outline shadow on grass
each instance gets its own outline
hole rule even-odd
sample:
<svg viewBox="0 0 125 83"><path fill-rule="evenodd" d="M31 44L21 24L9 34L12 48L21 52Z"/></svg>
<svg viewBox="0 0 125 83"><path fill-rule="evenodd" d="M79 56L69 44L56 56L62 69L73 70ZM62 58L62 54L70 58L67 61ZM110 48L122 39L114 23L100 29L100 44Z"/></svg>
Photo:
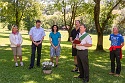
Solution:
<svg viewBox="0 0 125 83"><path fill-rule="evenodd" d="M62 47L61 49L61 53L59 61L59 65L58 68L54 68L51 70L53 70L52 74L48 75L43 74L42 70L41 68L37 68L35 64L35 66L33 69L29 70L28 67L30 63L31 50L31 46L30 45L26 45L22 47L23 53L23 57L24 67L20 67L20 66L16 68L14 65L13 56L12 52L9 46L1 46L0 51L1 55L0 56L0 76L0 83L25 83L23 82L28 83L82 83L82 80L73 78L74 75L78 75L79 74L70 72L73 67L73 58L71 55L71 48L67 47ZM90 82L88 83L124 83L125 81L124 76L125 78L125 71L121 71L122 75L121 77L116 77L108 75L108 73L110 70L110 66L109 53L102 52L98 52L91 50L89 52L89 57L90 75ZM43 45L42 50L41 64L44 61L49 60L50 56L50 46L48 45ZM124 70L125 69L125 65L124 65L122 70ZM48 41L43 41L46 43L48 43ZM125 58L123 58L123 63L125 59Z"/></svg>

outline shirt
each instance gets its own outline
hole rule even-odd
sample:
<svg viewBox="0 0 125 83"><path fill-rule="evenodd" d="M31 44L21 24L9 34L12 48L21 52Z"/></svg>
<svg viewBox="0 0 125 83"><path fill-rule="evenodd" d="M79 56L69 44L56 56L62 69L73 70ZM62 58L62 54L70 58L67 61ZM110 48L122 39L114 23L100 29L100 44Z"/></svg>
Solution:
<svg viewBox="0 0 125 83"><path fill-rule="evenodd" d="M121 46L121 43L125 42L124 41L124 39L122 35L121 34L113 35L115 34L110 34L110 38L109 39L111 42L111 46Z"/></svg>
<svg viewBox="0 0 125 83"><path fill-rule="evenodd" d="M71 32L70 38L71 36L73 41L76 37L76 35L81 31L78 29L79 30L73 29Z"/></svg>
<svg viewBox="0 0 125 83"><path fill-rule="evenodd" d="M88 43L88 44L92 44L92 40L90 36L88 34L83 40L82 39L80 44L83 44L81 45ZM87 48L89 47L81 46L76 45L76 49L81 50L89 49ZM78 38L79 38L87 32L85 32L81 34L80 33L75 37Z"/></svg>
<svg viewBox="0 0 125 83"><path fill-rule="evenodd" d="M10 43L11 48L12 47L17 47L17 44L22 44L23 40L21 34L19 33L15 35L12 33L11 33L9 37L11 45Z"/></svg>
<svg viewBox="0 0 125 83"><path fill-rule="evenodd" d="M40 27L41 28L32 27L30 30L29 35L32 36L33 40L36 41L40 41L45 35L44 29Z"/></svg>
<svg viewBox="0 0 125 83"><path fill-rule="evenodd" d="M51 32L49 35L49 36L52 40L53 45L56 46L59 44L59 40L57 39L61 38L61 36L60 32L56 32L54 35L54 32Z"/></svg>

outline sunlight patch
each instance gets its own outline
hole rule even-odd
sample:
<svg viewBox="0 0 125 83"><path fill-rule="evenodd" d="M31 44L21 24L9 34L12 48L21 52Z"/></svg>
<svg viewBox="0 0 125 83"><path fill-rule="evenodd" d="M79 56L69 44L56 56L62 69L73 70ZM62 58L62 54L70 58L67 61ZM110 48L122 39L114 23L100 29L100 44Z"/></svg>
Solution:
<svg viewBox="0 0 125 83"><path fill-rule="evenodd" d="M27 82L23 82L26 83L38 83L34 81L29 81Z"/></svg>

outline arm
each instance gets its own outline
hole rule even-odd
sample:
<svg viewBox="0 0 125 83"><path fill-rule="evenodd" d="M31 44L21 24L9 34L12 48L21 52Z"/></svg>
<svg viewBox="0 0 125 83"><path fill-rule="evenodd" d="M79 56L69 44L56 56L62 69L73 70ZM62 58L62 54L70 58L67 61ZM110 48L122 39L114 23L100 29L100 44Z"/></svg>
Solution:
<svg viewBox="0 0 125 83"><path fill-rule="evenodd" d="M10 38L10 43L15 44L13 45L17 45L17 44L14 40L11 34L10 33L9 40Z"/></svg>
<svg viewBox="0 0 125 83"><path fill-rule="evenodd" d="M80 43L82 44L76 44L79 46L91 47L92 45L92 40L90 36L89 35L86 39L86 43L84 44Z"/></svg>
<svg viewBox="0 0 125 83"><path fill-rule="evenodd" d="M122 44L121 42L121 47L125 46L124 45L124 41Z"/></svg>
<svg viewBox="0 0 125 83"><path fill-rule="evenodd" d="M55 47L52 42L52 40L53 39L49 38L51 46L52 45L55 49Z"/></svg>
<svg viewBox="0 0 125 83"><path fill-rule="evenodd" d="M21 33L20 36L20 46L22 44L23 40Z"/></svg>

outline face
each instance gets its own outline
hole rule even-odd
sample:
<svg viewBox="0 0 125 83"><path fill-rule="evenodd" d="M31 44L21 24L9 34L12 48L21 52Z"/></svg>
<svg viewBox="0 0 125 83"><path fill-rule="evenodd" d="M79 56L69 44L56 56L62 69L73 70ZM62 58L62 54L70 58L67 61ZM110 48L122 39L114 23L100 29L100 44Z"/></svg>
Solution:
<svg viewBox="0 0 125 83"><path fill-rule="evenodd" d="M116 27L113 28L113 33L118 33L118 28Z"/></svg>
<svg viewBox="0 0 125 83"><path fill-rule="evenodd" d="M12 32L17 32L18 31L17 27L13 27L12 30Z"/></svg>
<svg viewBox="0 0 125 83"><path fill-rule="evenodd" d="M81 33L85 32L86 28L82 25L81 27L80 25L80 33Z"/></svg>
<svg viewBox="0 0 125 83"><path fill-rule="evenodd" d="M54 31L57 31L57 27L55 26L53 27Z"/></svg>
<svg viewBox="0 0 125 83"><path fill-rule="evenodd" d="M80 23L77 19L75 22L75 26L78 27L80 26Z"/></svg>
<svg viewBox="0 0 125 83"><path fill-rule="evenodd" d="M41 25L41 23L39 22L38 23L37 21L36 26L38 29Z"/></svg>

